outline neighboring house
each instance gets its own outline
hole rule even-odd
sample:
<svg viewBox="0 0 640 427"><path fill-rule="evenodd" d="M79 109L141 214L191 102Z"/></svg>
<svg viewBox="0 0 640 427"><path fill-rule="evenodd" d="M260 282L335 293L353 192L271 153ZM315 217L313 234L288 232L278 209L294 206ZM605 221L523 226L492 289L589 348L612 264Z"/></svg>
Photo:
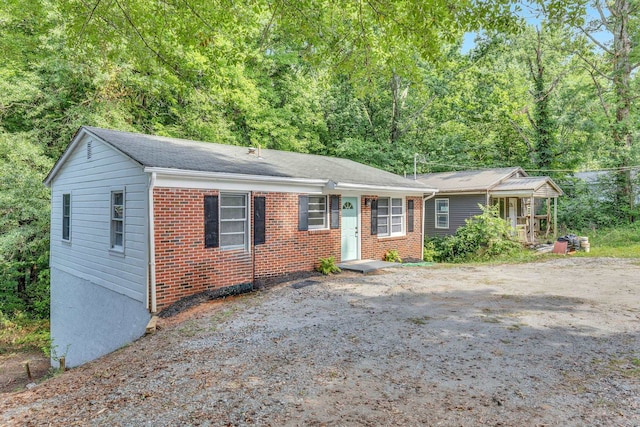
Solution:
<svg viewBox="0 0 640 427"><path fill-rule="evenodd" d="M529 177L521 167L505 168L423 174L417 176L417 181L439 190L438 195L426 201L425 208L425 234L430 237L452 235L457 229L465 224L465 220L481 213L480 205L486 206L498 204L501 217L508 221L521 241L532 243L549 238L557 234L557 198L564 193L551 178L543 176Z"/></svg>
<svg viewBox="0 0 640 427"><path fill-rule="evenodd" d="M615 174L610 171L592 171L590 172L578 172L573 174L574 177L584 182L590 193L597 199L602 201L607 200L612 200L615 193ZM640 205L640 170L631 170L632 190L635 195L635 204Z"/></svg>
<svg viewBox="0 0 640 427"><path fill-rule="evenodd" d="M424 184L345 159L297 153L206 143L87 127L81 127L44 182L52 188L51 233L51 334L56 355L65 355L68 366L76 366L111 351L141 336L153 314L185 297L205 291L241 292L252 289L255 280L301 271L312 271L320 258L334 256L337 262L364 259L382 259L387 250L396 249L401 257L421 258L423 242L422 217L424 195L431 196L436 192Z"/></svg>

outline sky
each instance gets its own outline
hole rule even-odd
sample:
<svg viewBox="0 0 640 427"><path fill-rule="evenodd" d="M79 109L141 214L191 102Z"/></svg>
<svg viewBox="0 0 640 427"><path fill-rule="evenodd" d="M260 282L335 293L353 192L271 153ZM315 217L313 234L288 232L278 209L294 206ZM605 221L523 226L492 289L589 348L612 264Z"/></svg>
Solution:
<svg viewBox="0 0 640 427"><path fill-rule="evenodd" d="M528 24L539 27L542 21L542 18L540 13L536 11L536 6L532 5L528 2L520 2L521 10L518 14L525 19ZM473 32L469 32L464 35L461 51L462 53L466 53L475 47L475 39L478 33ZM611 35L606 32L597 32L592 34L599 42L606 43L611 40ZM586 11L587 13L587 21L593 20L599 18L599 14L595 8L588 6Z"/></svg>

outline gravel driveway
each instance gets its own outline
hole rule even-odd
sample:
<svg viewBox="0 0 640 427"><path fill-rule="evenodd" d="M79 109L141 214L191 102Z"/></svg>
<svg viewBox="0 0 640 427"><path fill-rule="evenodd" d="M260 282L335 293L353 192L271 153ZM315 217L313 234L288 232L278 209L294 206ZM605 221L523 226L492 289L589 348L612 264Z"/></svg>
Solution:
<svg viewBox="0 0 640 427"><path fill-rule="evenodd" d="M208 302L176 317L162 320L160 331L112 354L50 380L30 390L0 397L0 425L100 425L119 426L234 425L394 425L527 426L640 425L640 263L632 260L563 257L545 262L520 265L393 268L374 275L342 274L328 278L314 277L294 288L291 283L221 302Z"/></svg>

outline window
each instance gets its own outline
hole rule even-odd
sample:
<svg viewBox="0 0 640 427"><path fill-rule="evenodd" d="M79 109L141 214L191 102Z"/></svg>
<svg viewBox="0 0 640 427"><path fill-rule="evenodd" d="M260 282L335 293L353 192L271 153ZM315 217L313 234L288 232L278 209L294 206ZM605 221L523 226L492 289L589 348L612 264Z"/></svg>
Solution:
<svg viewBox="0 0 640 427"><path fill-rule="evenodd" d="M442 229L449 229L449 199L435 199L435 228Z"/></svg>
<svg viewBox="0 0 640 427"><path fill-rule="evenodd" d="M125 204L124 191L113 191L111 194L111 249L118 251L124 251L124 230L125 208Z"/></svg>
<svg viewBox="0 0 640 427"><path fill-rule="evenodd" d="M66 241L70 241L71 233L71 224L70 220L71 212L71 194L63 194L62 207L62 240Z"/></svg>
<svg viewBox="0 0 640 427"><path fill-rule="evenodd" d="M247 196L243 194L220 194L220 247L230 249L246 249L248 238Z"/></svg>
<svg viewBox="0 0 640 427"><path fill-rule="evenodd" d="M380 236L399 235L404 234L404 225L405 221L404 208L404 202L402 198L379 198L377 202L377 234Z"/></svg>
<svg viewBox="0 0 640 427"><path fill-rule="evenodd" d="M309 196L308 213L308 229L322 229L327 228L327 200L326 196Z"/></svg>

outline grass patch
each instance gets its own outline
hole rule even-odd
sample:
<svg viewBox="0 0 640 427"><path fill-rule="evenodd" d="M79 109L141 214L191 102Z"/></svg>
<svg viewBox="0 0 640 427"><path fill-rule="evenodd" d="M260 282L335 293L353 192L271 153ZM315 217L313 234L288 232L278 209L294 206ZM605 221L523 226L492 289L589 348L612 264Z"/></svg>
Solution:
<svg viewBox="0 0 640 427"><path fill-rule="evenodd" d="M421 317L416 317L408 318L407 321L416 325L425 325L428 321L432 319L432 317L428 316L425 316Z"/></svg>
<svg viewBox="0 0 640 427"><path fill-rule="evenodd" d="M0 354L12 353L19 351L30 351L35 350L44 351L49 348L50 342L49 321L32 319L22 313L16 313L13 317L8 317L0 311Z"/></svg>
<svg viewBox="0 0 640 427"><path fill-rule="evenodd" d="M632 358L631 360L625 359L611 359L608 364L608 368L616 372L622 376L626 378L640 378L640 360L636 358Z"/></svg>
<svg viewBox="0 0 640 427"><path fill-rule="evenodd" d="M581 251L576 253L577 256L598 257L635 258L640 258L640 222L629 224L612 228L595 229L584 231L578 234L584 236L588 236L590 244L590 252L586 253Z"/></svg>

